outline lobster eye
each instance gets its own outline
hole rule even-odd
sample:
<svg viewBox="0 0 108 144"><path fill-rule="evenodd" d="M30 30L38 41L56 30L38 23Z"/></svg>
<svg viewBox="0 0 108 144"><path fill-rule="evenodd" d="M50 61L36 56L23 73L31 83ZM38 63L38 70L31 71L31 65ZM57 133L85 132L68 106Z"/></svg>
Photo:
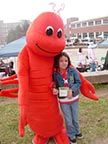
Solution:
<svg viewBox="0 0 108 144"><path fill-rule="evenodd" d="M60 38L62 37L62 29L60 27L57 32L57 37Z"/></svg>
<svg viewBox="0 0 108 144"><path fill-rule="evenodd" d="M53 27L49 26L46 28L46 35L49 36L53 35L54 30Z"/></svg>

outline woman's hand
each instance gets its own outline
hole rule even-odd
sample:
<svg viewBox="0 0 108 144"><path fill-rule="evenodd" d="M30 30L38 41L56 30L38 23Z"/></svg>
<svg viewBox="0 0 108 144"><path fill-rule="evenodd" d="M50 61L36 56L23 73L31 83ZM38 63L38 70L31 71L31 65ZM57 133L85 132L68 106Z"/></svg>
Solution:
<svg viewBox="0 0 108 144"><path fill-rule="evenodd" d="M70 99L72 98L72 90L70 88L68 92L67 98Z"/></svg>

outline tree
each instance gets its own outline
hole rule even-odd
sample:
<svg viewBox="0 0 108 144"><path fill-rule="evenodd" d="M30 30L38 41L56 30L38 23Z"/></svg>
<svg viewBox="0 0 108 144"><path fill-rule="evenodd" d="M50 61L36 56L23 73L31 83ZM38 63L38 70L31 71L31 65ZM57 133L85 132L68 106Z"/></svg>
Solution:
<svg viewBox="0 0 108 144"><path fill-rule="evenodd" d="M6 38L6 43L8 43L14 40L15 38L15 32L12 28L9 32L7 37Z"/></svg>
<svg viewBox="0 0 108 144"><path fill-rule="evenodd" d="M30 21L26 20L24 20L24 22L22 26L22 31L23 37L25 35L30 24Z"/></svg>
<svg viewBox="0 0 108 144"><path fill-rule="evenodd" d="M21 38L21 37L26 35L26 32L30 24L30 21L26 20L24 20L22 25L17 25L15 29L14 30L12 29L10 30L6 38L6 43L8 43L17 39Z"/></svg>

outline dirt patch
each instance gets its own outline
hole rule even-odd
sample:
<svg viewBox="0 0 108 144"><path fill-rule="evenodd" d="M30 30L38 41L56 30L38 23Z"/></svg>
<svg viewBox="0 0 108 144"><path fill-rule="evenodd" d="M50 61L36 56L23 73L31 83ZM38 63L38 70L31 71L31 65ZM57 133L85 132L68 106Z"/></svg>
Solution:
<svg viewBox="0 0 108 144"><path fill-rule="evenodd" d="M0 97L0 105L12 103L17 102L17 98L12 98Z"/></svg>
<svg viewBox="0 0 108 144"><path fill-rule="evenodd" d="M92 143L90 144L108 144L108 138L106 139L99 139Z"/></svg>
<svg viewBox="0 0 108 144"><path fill-rule="evenodd" d="M108 96L108 89L106 88L100 88L96 90L96 95L99 97L104 97Z"/></svg>

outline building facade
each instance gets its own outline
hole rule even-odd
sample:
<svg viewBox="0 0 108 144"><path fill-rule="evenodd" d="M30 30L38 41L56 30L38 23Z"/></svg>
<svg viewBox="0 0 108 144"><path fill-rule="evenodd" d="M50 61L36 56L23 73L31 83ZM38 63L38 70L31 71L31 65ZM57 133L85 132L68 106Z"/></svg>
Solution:
<svg viewBox="0 0 108 144"><path fill-rule="evenodd" d="M78 21L80 20L76 17L74 18L68 18L66 22L65 29L65 38L67 39L71 39L75 38L82 39L88 38L95 39L99 37L99 36L104 38L107 39L108 39L108 16L104 17L102 17L86 20L82 21Z"/></svg>

